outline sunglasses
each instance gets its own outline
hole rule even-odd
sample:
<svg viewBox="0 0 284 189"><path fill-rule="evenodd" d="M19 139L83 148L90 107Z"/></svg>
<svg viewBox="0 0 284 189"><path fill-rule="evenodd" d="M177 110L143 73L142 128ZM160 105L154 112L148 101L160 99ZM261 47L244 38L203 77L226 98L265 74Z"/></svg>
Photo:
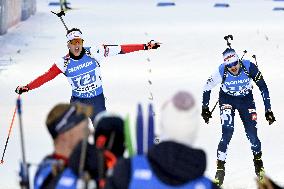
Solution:
<svg viewBox="0 0 284 189"><path fill-rule="evenodd" d="M78 43L80 45L82 45L84 40L82 39L73 39L69 41L70 44L75 45Z"/></svg>
<svg viewBox="0 0 284 189"><path fill-rule="evenodd" d="M232 63L231 63L226 66L229 68L231 68L235 66L240 62L237 61Z"/></svg>

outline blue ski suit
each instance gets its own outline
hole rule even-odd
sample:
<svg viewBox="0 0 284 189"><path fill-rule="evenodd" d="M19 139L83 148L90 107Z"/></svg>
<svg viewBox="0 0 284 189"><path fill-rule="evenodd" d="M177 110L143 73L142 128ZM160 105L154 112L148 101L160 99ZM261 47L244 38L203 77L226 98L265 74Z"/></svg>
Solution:
<svg viewBox="0 0 284 189"><path fill-rule="evenodd" d="M219 143L217 153L217 160L226 161L227 149L233 134L234 130L234 122L235 110L238 110L241 119L243 123L245 129L246 135L251 144L251 149L254 155L261 152L261 143L257 135L257 116L255 104L252 92L253 85L252 84L252 80L255 82L261 92L265 108L265 111L271 109L269 93L267 86L265 82L261 73L256 65L252 63L248 60L242 60L238 75L234 75L227 70L227 72L224 64L221 64L216 72L208 79L203 91L203 107L208 107L209 105L211 89L218 84L221 83L221 86L219 94L219 102L220 114L222 129L222 137Z"/></svg>
<svg viewBox="0 0 284 189"><path fill-rule="evenodd" d="M53 156L48 156L41 162L35 175L34 182L34 189L46 189L50 188L59 189L76 189L77 182L78 178L72 170L64 165L62 160L51 157ZM54 170L56 170L57 174L53 175Z"/></svg>

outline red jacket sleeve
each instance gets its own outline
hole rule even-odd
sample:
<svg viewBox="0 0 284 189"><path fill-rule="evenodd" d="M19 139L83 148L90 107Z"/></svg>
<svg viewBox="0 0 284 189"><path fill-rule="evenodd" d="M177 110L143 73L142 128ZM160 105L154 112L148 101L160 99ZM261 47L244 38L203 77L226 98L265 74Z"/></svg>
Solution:
<svg viewBox="0 0 284 189"><path fill-rule="evenodd" d="M141 50L145 50L145 44L129 44L125 45L121 45L121 54L129 53L132 52Z"/></svg>
<svg viewBox="0 0 284 189"><path fill-rule="evenodd" d="M28 84L29 89L31 90L39 87L45 83L53 79L62 72L56 65L57 64L53 64L51 68L46 72L42 75L37 78Z"/></svg>

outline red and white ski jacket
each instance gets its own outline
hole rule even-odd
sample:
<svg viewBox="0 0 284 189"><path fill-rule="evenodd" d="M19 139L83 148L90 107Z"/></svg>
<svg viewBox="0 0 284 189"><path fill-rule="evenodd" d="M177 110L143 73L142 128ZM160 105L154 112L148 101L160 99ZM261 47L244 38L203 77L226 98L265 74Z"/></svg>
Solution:
<svg viewBox="0 0 284 189"><path fill-rule="evenodd" d="M120 54L124 54L132 52L141 50L145 50L145 44L127 44L125 45L109 46L103 45L97 48L91 48L91 52L90 52L95 59L99 62L103 60L105 58L109 56L112 56ZM32 81L28 84L29 90L32 90L39 87L45 83L53 79L60 74L65 72L64 67L64 58L61 58L51 66L49 70Z"/></svg>

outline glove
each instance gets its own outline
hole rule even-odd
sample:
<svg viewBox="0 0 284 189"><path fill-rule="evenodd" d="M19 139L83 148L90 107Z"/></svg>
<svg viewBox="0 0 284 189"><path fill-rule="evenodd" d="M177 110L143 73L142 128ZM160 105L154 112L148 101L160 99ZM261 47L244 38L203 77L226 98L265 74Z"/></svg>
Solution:
<svg viewBox="0 0 284 189"><path fill-rule="evenodd" d="M201 115L203 118L206 124L207 123L208 124L209 123L209 119L212 118L212 114L209 110L209 107L202 107L202 111Z"/></svg>
<svg viewBox="0 0 284 189"><path fill-rule="evenodd" d="M154 49L155 49L159 48L161 43L157 42L153 40L152 40L146 44L145 45L145 50Z"/></svg>
<svg viewBox="0 0 284 189"><path fill-rule="evenodd" d="M29 91L29 87L27 86L18 86L15 90L16 93L21 95L22 93L27 92Z"/></svg>
<svg viewBox="0 0 284 189"><path fill-rule="evenodd" d="M265 115L266 119L269 123L270 126L275 120L276 122L276 120L272 111L270 109L266 111Z"/></svg>

